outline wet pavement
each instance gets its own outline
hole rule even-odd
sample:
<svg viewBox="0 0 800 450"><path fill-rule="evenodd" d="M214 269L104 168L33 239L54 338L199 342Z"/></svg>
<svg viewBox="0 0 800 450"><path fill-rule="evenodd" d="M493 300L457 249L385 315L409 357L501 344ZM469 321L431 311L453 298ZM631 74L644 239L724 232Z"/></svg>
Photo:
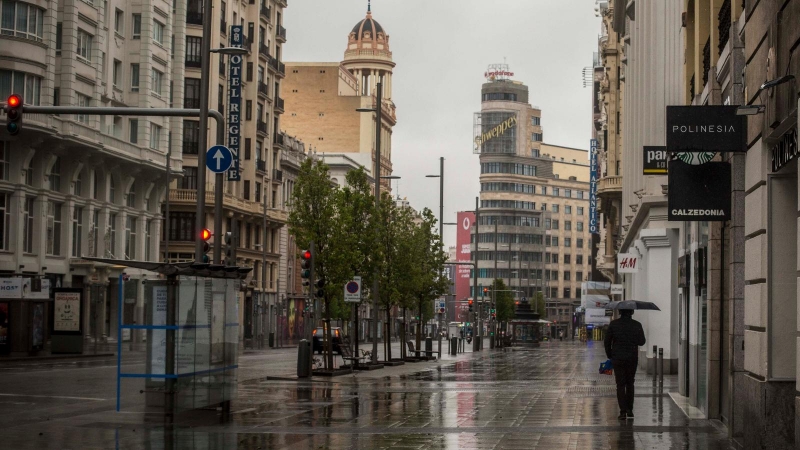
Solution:
<svg viewBox="0 0 800 450"><path fill-rule="evenodd" d="M233 403L228 423L191 422L191 425L165 429L160 421L132 410L115 413L107 398L91 398L92 388L77 380L73 395L63 394L47 410L24 414L25 406L8 403L35 401L33 397L0 395L0 448L44 448L245 449L376 449L389 448L420 449L721 449L729 447L724 427L715 421L688 419L667 394L677 388L675 376L665 378L663 391L659 391L652 377L640 374L636 382L635 420L619 422L613 376L599 375L596 368L605 357L600 343L552 342L534 350L507 352L489 349L438 363L417 363L365 373L310 381L254 378L239 382L238 399ZM81 377L91 380L92 366Z"/></svg>

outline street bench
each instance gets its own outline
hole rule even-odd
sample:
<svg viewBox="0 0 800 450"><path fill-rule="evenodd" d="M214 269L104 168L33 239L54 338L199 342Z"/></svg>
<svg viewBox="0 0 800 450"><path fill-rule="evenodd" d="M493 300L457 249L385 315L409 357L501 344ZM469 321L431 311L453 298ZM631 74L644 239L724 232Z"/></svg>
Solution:
<svg viewBox="0 0 800 450"><path fill-rule="evenodd" d="M426 359L431 359L435 360L437 356L433 356L439 353L435 351L431 351L416 349L414 343L410 340L406 342L409 352L415 354L418 359L420 353L425 354Z"/></svg>
<svg viewBox="0 0 800 450"><path fill-rule="evenodd" d="M353 355L351 348L349 339L344 339L340 346L340 355L344 362L348 362L352 365L356 365L365 361L366 357L362 352L362 356L358 357Z"/></svg>

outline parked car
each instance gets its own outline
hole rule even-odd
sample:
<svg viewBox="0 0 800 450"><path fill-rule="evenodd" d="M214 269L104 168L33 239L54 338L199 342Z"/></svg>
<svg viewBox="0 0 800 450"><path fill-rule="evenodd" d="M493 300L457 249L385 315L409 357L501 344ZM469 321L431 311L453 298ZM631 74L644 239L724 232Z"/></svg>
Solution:
<svg viewBox="0 0 800 450"><path fill-rule="evenodd" d="M312 350L314 352L322 353L325 348L324 339L323 327L318 327L313 331ZM334 327L330 329L332 341L332 349L336 354L341 354L341 350L340 346L342 341L342 332L340 327Z"/></svg>

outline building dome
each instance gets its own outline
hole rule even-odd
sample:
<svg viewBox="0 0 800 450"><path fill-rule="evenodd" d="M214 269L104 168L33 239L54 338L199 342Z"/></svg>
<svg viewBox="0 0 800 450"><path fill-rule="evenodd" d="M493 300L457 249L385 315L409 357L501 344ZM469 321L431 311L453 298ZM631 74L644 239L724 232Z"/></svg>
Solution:
<svg viewBox="0 0 800 450"><path fill-rule="evenodd" d="M368 10L365 17L355 25L349 35L349 44L355 44L360 48L373 48L388 49L388 44L389 38L381 25L372 18L371 5L368 4Z"/></svg>

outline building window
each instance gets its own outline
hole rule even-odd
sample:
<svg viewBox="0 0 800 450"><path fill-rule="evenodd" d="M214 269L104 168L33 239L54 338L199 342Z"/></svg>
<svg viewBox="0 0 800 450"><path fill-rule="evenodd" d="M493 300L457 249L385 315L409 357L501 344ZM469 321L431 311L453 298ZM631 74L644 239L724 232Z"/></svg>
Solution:
<svg viewBox="0 0 800 450"><path fill-rule="evenodd" d="M191 120L185 120L183 130L183 154L198 154L199 136L199 122Z"/></svg>
<svg viewBox="0 0 800 450"><path fill-rule="evenodd" d="M552 195L555 196L559 196L560 190L559 188L555 187L553 187L552 190Z"/></svg>
<svg viewBox="0 0 800 450"><path fill-rule="evenodd" d="M98 249L100 232L99 223L99 209L93 209L92 221L91 236L90 244L91 246L89 250L90 256L97 257L98 255Z"/></svg>
<svg viewBox="0 0 800 450"><path fill-rule="evenodd" d="M56 256L60 255L61 221L62 221L61 216L62 205L49 200L48 204L47 219L46 242L46 254Z"/></svg>
<svg viewBox="0 0 800 450"><path fill-rule="evenodd" d="M153 68L151 72L152 84L152 91L156 94L160 96L162 95L163 77L163 73Z"/></svg>
<svg viewBox="0 0 800 450"><path fill-rule="evenodd" d="M577 238L576 243L576 247L580 249L582 249L584 246L584 239L582 238ZM581 258L580 256L579 254L579 258Z"/></svg>
<svg viewBox="0 0 800 450"><path fill-rule="evenodd" d="M113 176L109 176L109 202L113 204L115 201L115 182Z"/></svg>
<svg viewBox="0 0 800 450"><path fill-rule="evenodd" d="M150 144L150 149L158 149L161 139L161 135L162 127L158 125L151 123Z"/></svg>
<svg viewBox="0 0 800 450"><path fill-rule="evenodd" d="M571 189L565 189L564 192L564 197L569 198L573 197L572 196L572 193Z"/></svg>
<svg viewBox="0 0 800 450"><path fill-rule="evenodd" d="M135 184L136 183L132 184L130 189L126 197L126 206L130 207L131 208L135 208L136 200L136 195Z"/></svg>
<svg viewBox="0 0 800 450"><path fill-rule="evenodd" d="M245 107L246 119L248 121L252 120L252 113L253 105L252 100L246 100L246 109Z"/></svg>
<svg viewBox="0 0 800 450"><path fill-rule="evenodd" d="M566 270L563 274L563 280L566 281L571 281L571 272L567 271ZM567 262L565 257L565 263Z"/></svg>
<svg viewBox="0 0 800 450"><path fill-rule="evenodd" d="M82 239L82 229L83 207L75 207L73 211L72 226L72 250L71 257L81 257Z"/></svg>
<svg viewBox="0 0 800 450"><path fill-rule="evenodd" d="M570 221L565 221L564 231L571 231L572 229L572 222Z"/></svg>
<svg viewBox="0 0 800 450"><path fill-rule="evenodd" d="M169 223L166 232L168 231L170 241L193 241L196 239L195 230L195 213L187 212L170 212Z"/></svg>
<svg viewBox="0 0 800 450"><path fill-rule="evenodd" d="M133 27L132 38L135 39L140 39L141 35L141 18L142 20L141 14L134 14L132 15L133 23Z"/></svg>
<svg viewBox="0 0 800 450"><path fill-rule="evenodd" d="M10 156L9 151L10 143L6 141L0 141L0 179L8 181L10 175L9 171L10 169Z"/></svg>
<svg viewBox="0 0 800 450"><path fill-rule="evenodd" d="M28 163L27 167L23 169L24 175L24 180L25 184L29 186L33 186L33 158L31 158L31 159Z"/></svg>
<svg viewBox="0 0 800 450"><path fill-rule="evenodd" d="M551 246L554 247L558 247L559 245L559 238L556 236L552 236L551 241ZM558 259L554 259L553 262L557 262L557 260ZM554 257L555 258L557 257L557 255L553 255Z"/></svg>
<svg viewBox="0 0 800 450"><path fill-rule="evenodd" d="M552 207L552 212L554 213L558 213L559 211L559 205L557 204L553 204Z"/></svg>
<svg viewBox="0 0 800 450"><path fill-rule="evenodd" d="M200 104L200 79L190 78L184 78L184 108L195 109L199 108Z"/></svg>
<svg viewBox="0 0 800 450"><path fill-rule="evenodd" d="M130 260L136 260L136 217L129 215L126 218L125 241L125 259Z"/></svg>
<svg viewBox="0 0 800 450"><path fill-rule="evenodd" d="M140 66L137 62L131 65L131 92L138 92L140 83Z"/></svg>
<svg viewBox="0 0 800 450"><path fill-rule="evenodd" d="M580 199L584 199L584 191L577 191L577 198Z"/></svg>
<svg viewBox="0 0 800 450"><path fill-rule="evenodd" d="M149 262L152 258L151 239L151 232L152 220L145 220L144 235L145 255L144 260Z"/></svg>
<svg viewBox="0 0 800 450"><path fill-rule="evenodd" d="M262 199L262 183L258 182L255 182L255 202L260 203Z"/></svg>
<svg viewBox="0 0 800 450"><path fill-rule="evenodd" d="M79 29L77 39L77 56L89 62L91 61L93 36L83 30Z"/></svg>
<svg viewBox="0 0 800 450"><path fill-rule="evenodd" d="M534 126L539 126L541 123L541 119L540 117L532 116L531 119L531 124Z"/></svg>
<svg viewBox="0 0 800 450"><path fill-rule="evenodd" d="M111 258L115 257L113 252L116 248L116 230L117 214L112 212L109 216L108 227L110 239L109 240L109 246L106 250L106 256Z"/></svg>
<svg viewBox="0 0 800 450"><path fill-rule="evenodd" d="M51 191L60 192L60 158L57 157L50 170L48 178L49 184L49 188Z"/></svg>
<svg viewBox="0 0 800 450"><path fill-rule="evenodd" d="M34 197L25 198L24 204L23 221L23 251L26 253L33 253L33 238L34 218L35 214L34 209Z"/></svg>
<svg viewBox="0 0 800 450"><path fill-rule="evenodd" d="M130 119L129 123L130 125L130 142L135 144L138 143L138 119Z"/></svg>
<svg viewBox="0 0 800 450"><path fill-rule="evenodd" d="M4 193L0 193L0 250L10 250L9 236L10 214L10 194Z"/></svg>
<svg viewBox="0 0 800 450"><path fill-rule="evenodd" d="M122 73L121 75L122 67L122 62L116 59L113 61L112 82L113 86L119 88L121 85L122 79L121 81Z"/></svg>
<svg viewBox="0 0 800 450"><path fill-rule="evenodd" d="M18 71L4 70L0 70L0 98L5 99L13 93L21 95L25 104L34 105L40 105L40 97L42 78L37 76Z"/></svg>
<svg viewBox="0 0 800 450"><path fill-rule="evenodd" d="M26 3L7 0L2 1L2 17L0 20L0 34L8 36L14 36L20 38L35 40L41 42L43 34L43 22L44 10L32 5Z"/></svg>
<svg viewBox="0 0 800 450"><path fill-rule="evenodd" d="M577 222L576 226L577 230L577 231L582 232L584 229L584 222Z"/></svg>
<svg viewBox="0 0 800 450"><path fill-rule="evenodd" d="M185 63L187 67L201 67L202 58L201 57L201 52L202 38L194 36L187 36L186 41L186 50Z"/></svg>
<svg viewBox="0 0 800 450"><path fill-rule="evenodd" d="M565 237L564 240L564 247L571 247L571 238L567 237Z"/></svg>
<svg viewBox="0 0 800 450"><path fill-rule="evenodd" d="M124 12L119 9L115 9L114 24L114 29L116 33L121 34L123 33L124 25Z"/></svg>
<svg viewBox="0 0 800 450"><path fill-rule="evenodd" d="M565 214L571 215L572 213L572 206L568 205L565 205Z"/></svg>
<svg viewBox="0 0 800 450"><path fill-rule="evenodd" d="M537 142L541 142L543 139L543 134L541 133L532 133L532 141Z"/></svg>
<svg viewBox="0 0 800 450"><path fill-rule="evenodd" d="M81 94L77 94L78 100L78 107L89 107L91 103L91 97ZM87 124L89 123L89 118L88 114L76 114L76 120L82 123Z"/></svg>
<svg viewBox="0 0 800 450"><path fill-rule="evenodd" d="M581 216L584 215L584 207L579 207L581 206L577 207L577 215Z"/></svg>
<svg viewBox="0 0 800 450"><path fill-rule="evenodd" d="M571 260L571 255L567 254L565 254L563 259L563 263L566 264L570 264Z"/></svg>
<svg viewBox="0 0 800 450"><path fill-rule="evenodd" d="M245 200L250 200L250 181L248 180L244 180L244 184L243 191L244 189L243 196Z"/></svg>
<svg viewBox="0 0 800 450"><path fill-rule="evenodd" d="M153 20L153 38L156 43L163 45L164 41L163 42L165 27L165 25L156 20Z"/></svg>
<svg viewBox="0 0 800 450"><path fill-rule="evenodd" d="M180 187L182 189L186 189L197 190L197 183L198 171L197 167L184 167L184 175L181 180Z"/></svg>
<svg viewBox="0 0 800 450"><path fill-rule="evenodd" d="M56 55L60 55L61 54L62 46L63 26L61 22L57 22L56 33L56 41L55 45L56 51Z"/></svg>
<svg viewBox="0 0 800 450"><path fill-rule="evenodd" d="M582 282L583 280L583 272L579 271L577 271L575 275L575 280L578 282Z"/></svg>

